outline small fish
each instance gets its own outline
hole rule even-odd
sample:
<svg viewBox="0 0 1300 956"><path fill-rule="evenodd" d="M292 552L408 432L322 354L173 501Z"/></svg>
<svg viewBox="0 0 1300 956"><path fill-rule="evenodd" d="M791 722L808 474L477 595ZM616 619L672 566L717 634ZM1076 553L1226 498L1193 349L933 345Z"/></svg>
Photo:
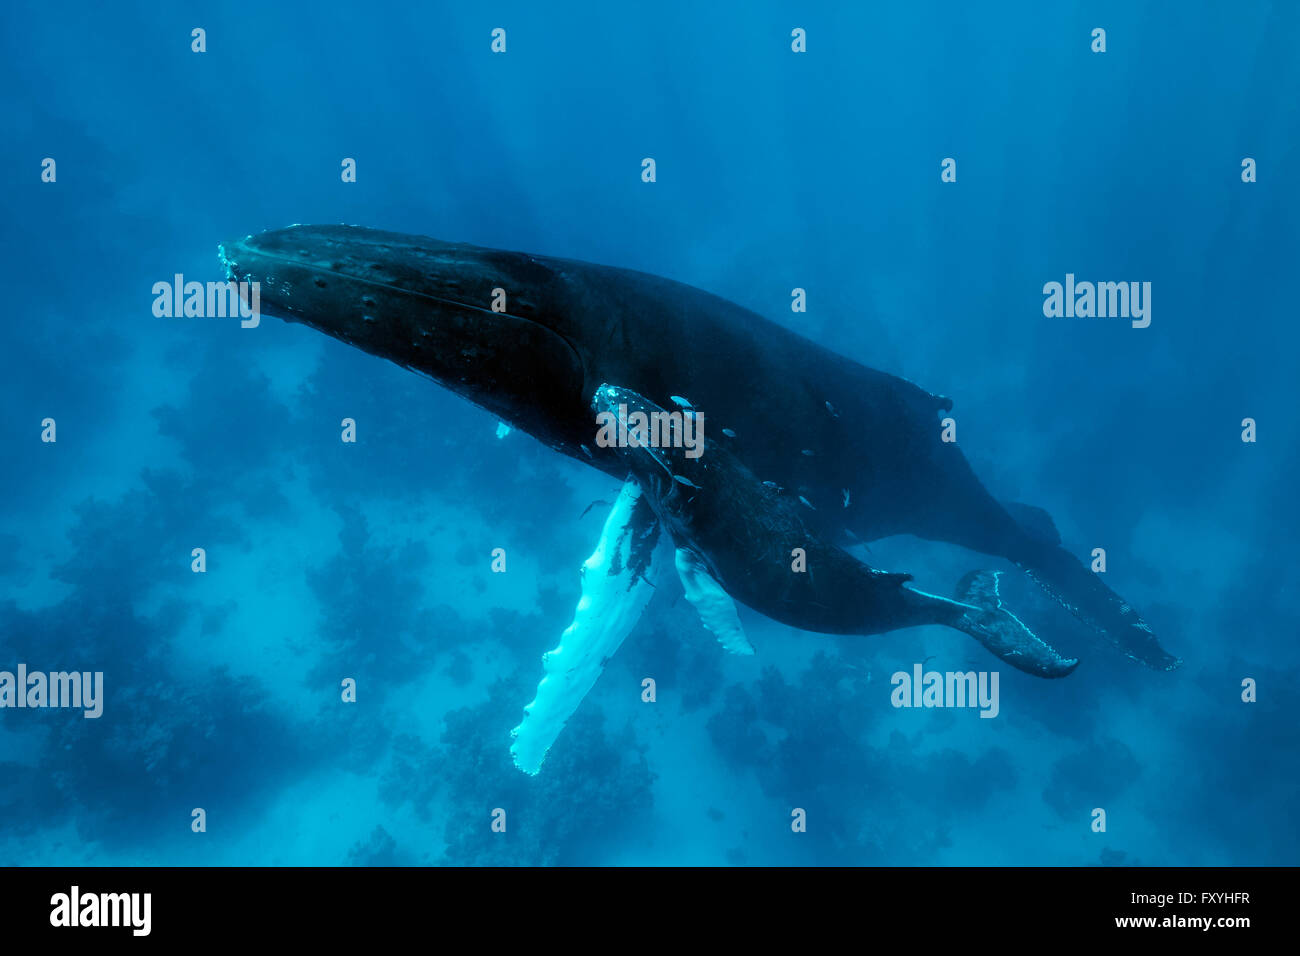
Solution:
<svg viewBox="0 0 1300 956"><path fill-rule="evenodd" d="M825 402L825 406L828 411L834 418L838 418L839 416L833 405L829 401Z"/></svg>
<svg viewBox="0 0 1300 956"><path fill-rule="evenodd" d="M580 445L581 450L586 454L588 458L594 458L594 457L590 449L585 445Z"/></svg>
<svg viewBox="0 0 1300 956"><path fill-rule="evenodd" d="M766 487L770 489L779 493L782 489L778 484L772 481L763 481L762 484Z"/></svg>
<svg viewBox="0 0 1300 956"><path fill-rule="evenodd" d="M801 502L811 510L816 510L815 508L806 498L801 495L799 498L800 502Z"/></svg>
<svg viewBox="0 0 1300 956"><path fill-rule="evenodd" d="M850 491L847 489L842 489L843 499L843 505L846 509L849 505L850 501Z"/></svg>
<svg viewBox="0 0 1300 956"><path fill-rule="evenodd" d="M802 450L802 454L807 457L813 457L815 454L813 450L807 449Z"/></svg>
<svg viewBox="0 0 1300 956"><path fill-rule="evenodd" d="M684 485L698 490L700 487L683 476L677 475L673 476L674 481Z"/></svg>
<svg viewBox="0 0 1300 956"><path fill-rule="evenodd" d="M675 396L670 396L671 401L683 408L688 409L693 407L691 403L686 399L682 397L674 395Z"/></svg>
<svg viewBox="0 0 1300 956"><path fill-rule="evenodd" d="M723 428L722 430L723 434L730 438L736 438L736 433L732 430L728 428Z"/></svg>

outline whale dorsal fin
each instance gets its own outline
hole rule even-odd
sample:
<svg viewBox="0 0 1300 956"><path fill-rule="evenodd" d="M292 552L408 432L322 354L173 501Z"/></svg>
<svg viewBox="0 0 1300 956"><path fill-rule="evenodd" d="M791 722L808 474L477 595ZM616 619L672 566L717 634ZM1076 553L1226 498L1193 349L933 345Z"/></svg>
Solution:
<svg viewBox="0 0 1300 956"><path fill-rule="evenodd" d="M1026 533L1039 540L1057 546L1061 545L1061 537L1049 513L1041 508L1016 502L1002 502L1003 507Z"/></svg>
<svg viewBox="0 0 1300 956"><path fill-rule="evenodd" d="M687 598L695 607L705 628L714 634L727 652L740 655L754 655L754 649L746 637L738 617L734 602L708 570L699 556L689 549L677 548L675 561Z"/></svg>

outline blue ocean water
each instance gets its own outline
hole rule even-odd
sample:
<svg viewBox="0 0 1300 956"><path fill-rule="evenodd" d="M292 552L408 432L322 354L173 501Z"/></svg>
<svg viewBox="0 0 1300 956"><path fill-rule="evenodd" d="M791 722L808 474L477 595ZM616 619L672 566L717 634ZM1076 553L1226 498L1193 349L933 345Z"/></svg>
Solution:
<svg viewBox="0 0 1300 956"><path fill-rule="evenodd" d="M0 39L8 315L0 330L0 668L103 671L104 713L0 709L0 862L23 864L1297 864L1298 850L1297 452L1295 280L1300 214L1300 8L1290 3L533 4L12 3ZM1046 507L1076 555L1106 549L1108 580L1186 663L1168 675L1125 661L1026 589L1021 598L1083 663L1069 679L1042 682L1002 667L1000 714L891 707L891 675L914 666L990 669L996 662L958 633L932 627L856 638L807 634L740 610L756 657L724 656L669 581L532 779L510 766L509 736L578 600L578 567L591 551L618 483L515 432L498 439L495 419L428 381L296 324L154 317L154 282L220 279L217 242L292 223L348 223L639 269L686 282L740 303L854 359L953 397L961 447L995 495ZM1151 282L1150 322L1044 316L1043 285L1081 279ZM901 537L871 544L871 563L944 587L987 557ZM508 550L508 573L490 573L493 548ZM341 419L358 422L358 442L340 442ZM807 289L807 312L791 312L793 288ZM342 158L356 159L357 182L340 180ZM657 701L641 701L643 677L656 678Z"/></svg>

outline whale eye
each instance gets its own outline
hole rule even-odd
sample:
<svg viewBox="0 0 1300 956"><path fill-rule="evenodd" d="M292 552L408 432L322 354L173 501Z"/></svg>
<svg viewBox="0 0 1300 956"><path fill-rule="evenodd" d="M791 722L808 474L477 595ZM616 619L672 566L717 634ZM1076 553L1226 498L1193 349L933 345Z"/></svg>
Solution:
<svg viewBox="0 0 1300 956"><path fill-rule="evenodd" d="M326 288L326 282L321 278L317 276L314 280L315 285L320 288Z"/></svg>

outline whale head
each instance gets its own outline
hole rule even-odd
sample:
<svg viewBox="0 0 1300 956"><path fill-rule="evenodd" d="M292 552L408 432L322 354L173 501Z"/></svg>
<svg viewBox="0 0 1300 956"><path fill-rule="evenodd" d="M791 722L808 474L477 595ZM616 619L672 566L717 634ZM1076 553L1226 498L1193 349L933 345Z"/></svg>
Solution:
<svg viewBox="0 0 1300 956"><path fill-rule="evenodd" d="M306 325L329 336L423 374L555 447L578 437L554 433L555 423L586 402L581 348L554 318L562 314L567 280L546 260L531 256L357 227L295 225L220 244L219 255L229 280L258 283L263 312Z"/></svg>
<svg viewBox="0 0 1300 956"><path fill-rule="evenodd" d="M691 475L698 476L701 472L699 459L704 451L703 416L688 408L675 408L669 411L631 389L616 385L602 384L594 392L590 406L596 415L597 432L596 443L602 447L611 447L620 455L626 466L643 485L660 492L672 490L674 483L692 487Z"/></svg>

